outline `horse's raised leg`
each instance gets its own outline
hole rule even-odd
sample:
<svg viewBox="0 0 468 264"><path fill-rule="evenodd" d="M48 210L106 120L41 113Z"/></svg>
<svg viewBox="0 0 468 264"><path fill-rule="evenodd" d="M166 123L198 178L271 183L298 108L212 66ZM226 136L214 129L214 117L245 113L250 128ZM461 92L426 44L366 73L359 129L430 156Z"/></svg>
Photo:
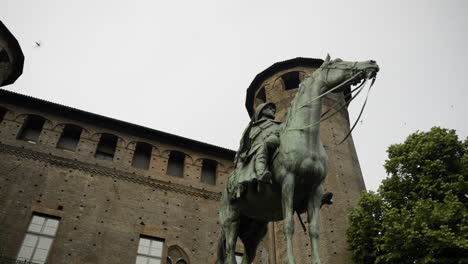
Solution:
<svg viewBox="0 0 468 264"><path fill-rule="evenodd" d="M266 234L268 229L268 222L258 221L245 217L241 217L241 225L240 229L243 230L239 235L244 245L245 253L242 260L242 264L251 264L255 257L257 248L259 244L262 239Z"/></svg>
<svg viewBox="0 0 468 264"><path fill-rule="evenodd" d="M295 186L294 175L292 174L287 174L282 183L282 205L283 215L284 233L286 241L287 247L287 264L295 264L292 241L293 236L294 232L293 205L293 199Z"/></svg>
<svg viewBox="0 0 468 264"><path fill-rule="evenodd" d="M319 251L319 243L320 221L320 208L322 201L323 191L323 187L321 183L317 188L316 188L309 194L309 198L307 211L308 213L309 230L309 235L311 243L312 264L320 264Z"/></svg>
<svg viewBox="0 0 468 264"><path fill-rule="evenodd" d="M220 259L220 264L236 264L235 255L235 248L238 235L239 223L240 219L239 214L239 210L237 206L230 203L228 196L226 191L224 191L221 199L220 208L220 222L225 238L225 255L224 253L225 259Z"/></svg>

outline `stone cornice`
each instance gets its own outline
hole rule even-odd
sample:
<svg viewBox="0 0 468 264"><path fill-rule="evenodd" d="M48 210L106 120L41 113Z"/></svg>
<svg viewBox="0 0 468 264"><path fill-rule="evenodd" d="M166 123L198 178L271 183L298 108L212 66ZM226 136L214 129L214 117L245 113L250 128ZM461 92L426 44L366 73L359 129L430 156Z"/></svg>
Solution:
<svg viewBox="0 0 468 264"><path fill-rule="evenodd" d="M44 153L0 143L0 153L4 153L15 156L48 163L56 166L79 170L93 174L97 174L113 178L144 185L162 190L175 192L190 196L198 197L209 200L219 201L221 196L219 193L209 191L179 184L166 182L159 180L125 172L115 169L108 168L103 166L88 163L61 157L50 154Z"/></svg>

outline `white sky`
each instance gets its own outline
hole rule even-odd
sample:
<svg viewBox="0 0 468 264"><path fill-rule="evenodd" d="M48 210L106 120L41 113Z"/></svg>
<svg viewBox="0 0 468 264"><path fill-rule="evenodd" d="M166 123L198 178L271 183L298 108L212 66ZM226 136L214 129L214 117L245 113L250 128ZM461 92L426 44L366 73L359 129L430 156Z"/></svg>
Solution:
<svg viewBox="0 0 468 264"><path fill-rule="evenodd" d="M378 1L374 0L332 1L132 1L0 0L0 18L20 42L26 58L24 73L14 84L3 88L20 93L232 149L237 149L240 136L249 119L244 106L246 90L255 75L276 62L300 56L324 59L327 52L333 56L352 61L375 59L381 68L362 118L353 135L367 188L374 191L386 174L382 166L387 156L386 149L390 144L400 143L410 134L419 129L425 131L435 125L455 129L463 140L468 134L467 116L468 79L464 63L468 62L468 1ZM350 108L351 119L355 120L362 104L357 101ZM35 47L35 41L41 42L41 47Z"/></svg>

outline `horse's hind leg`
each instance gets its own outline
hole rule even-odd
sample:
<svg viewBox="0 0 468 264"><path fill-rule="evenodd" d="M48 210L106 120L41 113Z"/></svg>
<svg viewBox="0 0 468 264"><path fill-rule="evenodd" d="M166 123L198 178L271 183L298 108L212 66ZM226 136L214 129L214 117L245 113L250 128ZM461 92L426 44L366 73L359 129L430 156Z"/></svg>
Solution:
<svg viewBox="0 0 468 264"><path fill-rule="evenodd" d="M263 238L267 232L268 228L268 222L258 221L245 217L241 218L241 225L240 229L243 231L239 235L244 245L245 253L243 257L242 264L251 264L255 257L257 248L260 242Z"/></svg>
<svg viewBox="0 0 468 264"><path fill-rule="evenodd" d="M312 264L320 264L319 251L319 243L320 221L320 205L321 207L323 192L324 194L322 183L318 187L309 194L309 198L307 211L308 213L309 231L309 235L311 243Z"/></svg>
<svg viewBox="0 0 468 264"><path fill-rule="evenodd" d="M220 259L220 264L236 264L235 255L235 248L238 235L239 223L239 211L236 205L231 204L226 191L224 191L221 198L220 207L220 223L225 236L225 260Z"/></svg>
<svg viewBox="0 0 468 264"><path fill-rule="evenodd" d="M287 174L282 183L282 206L283 214L284 234L286 239L287 249L287 264L295 264L292 240L294 232L293 205L293 200L295 185L294 179L294 175L290 174Z"/></svg>

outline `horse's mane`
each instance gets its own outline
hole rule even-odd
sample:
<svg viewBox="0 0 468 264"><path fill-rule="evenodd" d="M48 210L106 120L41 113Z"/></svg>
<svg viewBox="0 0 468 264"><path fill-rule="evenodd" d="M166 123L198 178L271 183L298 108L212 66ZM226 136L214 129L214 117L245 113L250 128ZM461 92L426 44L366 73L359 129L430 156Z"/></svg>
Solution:
<svg viewBox="0 0 468 264"><path fill-rule="evenodd" d="M303 91L304 87L304 85L302 85L302 82L308 78L309 78L313 79L313 80L310 81L313 82L314 81L313 72L309 75L307 75L299 85L298 91L295 95L293 99L291 101L289 106L286 111L284 118L285 121L284 121L281 126L283 132L285 128L286 128L290 119L290 116L292 111L290 110L296 109L297 105L297 99L299 94ZM320 68L316 70L316 71L320 69Z"/></svg>

